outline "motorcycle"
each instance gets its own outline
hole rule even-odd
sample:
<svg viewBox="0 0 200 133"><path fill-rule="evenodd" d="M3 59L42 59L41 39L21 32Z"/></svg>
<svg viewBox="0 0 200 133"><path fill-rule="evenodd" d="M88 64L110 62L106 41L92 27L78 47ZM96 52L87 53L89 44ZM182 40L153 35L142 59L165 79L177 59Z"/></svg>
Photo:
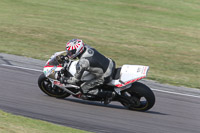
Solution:
<svg viewBox="0 0 200 133"><path fill-rule="evenodd" d="M92 91L97 90L102 92L107 91L113 92L116 94L112 101L117 101L121 103L124 107L131 110L140 111L146 111L150 109L154 106L155 102L155 95L149 87L142 83L138 82L140 80L146 77L150 66L136 65L129 65L125 64L120 67L116 68L113 73L111 81L91 90ZM83 83L94 78L95 76L86 71L84 72L80 83L75 85L73 84L63 84L55 78L58 73L63 75L66 77L71 77L75 75L76 71L76 67L78 60L71 60L65 56L66 52L62 50L61 52L57 52L53 55L51 57L46 63L43 69L43 73L39 76L38 81L38 86L43 92L49 96L59 98L65 98L71 95L79 99L82 93L80 86ZM88 96L87 100L96 101L102 101L105 99L96 95L92 95L88 92Z"/></svg>

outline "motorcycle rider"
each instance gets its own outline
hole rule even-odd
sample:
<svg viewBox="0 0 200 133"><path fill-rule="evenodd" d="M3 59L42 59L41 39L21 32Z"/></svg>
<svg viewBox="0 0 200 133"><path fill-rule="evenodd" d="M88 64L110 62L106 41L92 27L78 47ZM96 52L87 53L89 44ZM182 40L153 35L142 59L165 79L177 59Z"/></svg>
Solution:
<svg viewBox="0 0 200 133"><path fill-rule="evenodd" d="M78 58L79 60L76 67L76 72L74 77L69 77L71 78L64 77L64 76L60 78L61 83L67 84L67 83L71 84L75 84L79 82L84 72L86 71L96 76L93 80L92 80L85 82L80 86L83 94L81 97L84 99L87 99L87 93L94 95L98 95L100 97L104 97L105 100L104 103L107 104L111 101L115 94L109 91L97 91L99 90L94 88L110 81L112 77L112 74L115 68L115 62L109 58L106 57L100 53L95 49L86 44L84 44L82 40L78 39L73 39L69 41L68 41L66 45L66 51L68 58L73 59L74 59Z"/></svg>

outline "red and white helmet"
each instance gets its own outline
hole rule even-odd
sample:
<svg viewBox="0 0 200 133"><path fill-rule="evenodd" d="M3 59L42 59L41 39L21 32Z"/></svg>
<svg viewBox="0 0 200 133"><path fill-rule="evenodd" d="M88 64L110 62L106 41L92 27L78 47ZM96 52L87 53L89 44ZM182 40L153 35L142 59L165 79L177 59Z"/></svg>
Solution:
<svg viewBox="0 0 200 133"><path fill-rule="evenodd" d="M78 39L73 39L69 41L68 41L66 45L66 48L67 56L72 59L76 58L77 56L81 54L84 50L84 44L82 40Z"/></svg>

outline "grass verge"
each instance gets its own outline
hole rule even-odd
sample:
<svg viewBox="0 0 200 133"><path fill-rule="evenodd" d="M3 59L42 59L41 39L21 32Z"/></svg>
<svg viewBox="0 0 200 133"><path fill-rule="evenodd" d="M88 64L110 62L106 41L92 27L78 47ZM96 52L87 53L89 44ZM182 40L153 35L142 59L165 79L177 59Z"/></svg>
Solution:
<svg viewBox="0 0 200 133"><path fill-rule="evenodd" d="M90 133L85 131L84 131L67 127L62 126L53 124L39 120L35 120L28 118L27 118L20 116L14 115L7 113L4 112L0 110L0 133L29 133L27 132L35 133Z"/></svg>

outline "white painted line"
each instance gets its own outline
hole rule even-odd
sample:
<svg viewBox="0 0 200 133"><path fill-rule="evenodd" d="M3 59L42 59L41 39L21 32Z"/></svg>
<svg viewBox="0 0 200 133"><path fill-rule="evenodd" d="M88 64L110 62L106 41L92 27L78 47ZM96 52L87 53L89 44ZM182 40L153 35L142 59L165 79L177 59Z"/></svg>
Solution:
<svg viewBox="0 0 200 133"><path fill-rule="evenodd" d="M196 98L200 98L200 96L187 94L180 93L163 90L153 89L151 90L165 93L178 95L192 97ZM24 69L25 70L29 70L33 71L42 72L42 70L40 70L28 68L17 66L10 65L4 64L2 64L0 65L10 67Z"/></svg>
<svg viewBox="0 0 200 133"><path fill-rule="evenodd" d="M166 93L178 95L186 96L191 97L200 98L200 96L187 94L180 93L167 91L163 90L153 89L151 90L156 91Z"/></svg>
<svg viewBox="0 0 200 133"><path fill-rule="evenodd" d="M24 69L25 70L29 70L33 71L42 72L42 70L40 70L28 68L17 66L4 64L2 64L0 65L10 67Z"/></svg>

